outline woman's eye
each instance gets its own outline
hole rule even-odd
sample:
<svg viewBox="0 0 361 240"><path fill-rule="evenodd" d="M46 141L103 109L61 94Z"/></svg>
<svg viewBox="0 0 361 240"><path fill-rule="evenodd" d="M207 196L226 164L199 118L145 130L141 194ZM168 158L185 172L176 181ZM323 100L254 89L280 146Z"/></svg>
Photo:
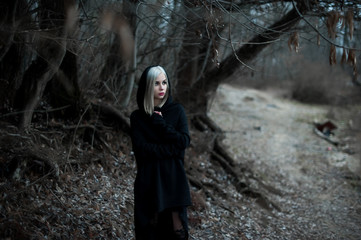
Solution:
<svg viewBox="0 0 361 240"><path fill-rule="evenodd" d="M165 85L168 83L165 81L163 81L162 84Z"/></svg>
<svg viewBox="0 0 361 240"><path fill-rule="evenodd" d="M155 82L155 86L158 86L159 84L159 82Z"/></svg>

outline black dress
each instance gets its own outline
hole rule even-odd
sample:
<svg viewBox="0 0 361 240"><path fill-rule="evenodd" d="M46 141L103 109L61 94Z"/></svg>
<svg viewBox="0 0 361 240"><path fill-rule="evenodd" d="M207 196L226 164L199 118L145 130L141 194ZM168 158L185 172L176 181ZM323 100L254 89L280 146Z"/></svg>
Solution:
<svg viewBox="0 0 361 240"><path fill-rule="evenodd" d="M187 230L187 216L186 207L191 205L191 201L188 183L184 168L184 158L185 148L189 145L190 141L186 116L183 107L179 104L173 102L170 95L167 101L162 108L156 110L162 111L162 116L154 113L150 116L143 111L139 109L133 112L130 117L131 123L131 133L132 143L137 165L137 173L134 186L134 214L136 239L172 239L172 224L171 211L178 211L185 230ZM143 102L142 99L138 99L138 104ZM142 98L142 92L138 97Z"/></svg>

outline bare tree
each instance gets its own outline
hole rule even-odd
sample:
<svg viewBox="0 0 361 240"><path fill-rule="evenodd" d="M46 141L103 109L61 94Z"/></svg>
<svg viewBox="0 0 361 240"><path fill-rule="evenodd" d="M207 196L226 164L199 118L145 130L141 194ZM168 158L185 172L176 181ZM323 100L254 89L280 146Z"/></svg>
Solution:
<svg viewBox="0 0 361 240"><path fill-rule="evenodd" d="M208 100L214 95L215 91L220 83L232 77L234 73L242 67L251 68L249 65L250 61L257 57L262 50L269 45L279 40L281 36L285 34L290 36L290 40L288 44L298 48L298 39L294 38L299 30L296 28L301 19L311 26L307 27L313 29L318 36L323 34L315 29L306 18L306 14L317 14L318 17L328 16L328 20L332 15L320 11L327 2L322 2L318 3L310 1L292 1L284 8L290 10L282 17L269 26L266 25L260 28L256 23L250 21L250 27L252 32L257 34L237 49L234 47L233 40L231 33L231 20L222 24L229 24L229 36L226 40L231 47L231 52L223 60L215 59L214 53L207 65L208 68L206 72L197 71L200 77L190 76L188 75L193 71L187 70L188 76L179 80L185 82L180 86L187 86L189 90L186 95L178 96L183 102L188 103L187 107L192 114L201 115L207 113ZM236 10L246 6L253 1L245 1L237 5L230 1L204 1L204 4L208 6L208 11L213 12L212 8L220 9L229 15L235 14L231 12L232 8ZM277 5L277 1L259 1L259 5L252 3L261 9L264 3L268 8L280 6L281 8L283 3ZM211 26L207 32L218 30L217 25L222 25L217 21L213 21L214 18L219 19L213 13L213 19L205 24ZM345 7L347 5L354 6L352 2L343 2L336 2L333 6L335 9ZM328 28L328 32L336 31L335 26L331 26L330 21L324 26ZM219 42L223 39L218 38L214 39L212 34L208 34L210 43L215 41ZM332 38L323 37L325 41L332 43L333 46L337 45ZM197 63L193 68L202 69L201 63ZM212 45L212 51L218 51L218 46ZM208 57L207 50L203 50L203 55ZM333 21L337 21L342 17L339 14L340 17ZM348 26L353 28L352 23ZM355 14L359 14L357 9ZM230 15L228 19L233 19ZM210 67L212 63L215 67ZM346 46L341 44L338 46Z"/></svg>
<svg viewBox="0 0 361 240"><path fill-rule="evenodd" d="M89 103L99 98L119 109L126 109L137 87L136 80L145 66L153 64L163 65L167 70L174 83L176 98L182 102L192 116L206 115L208 104L219 84L232 77L244 68L252 69L252 60L256 59L260 52L272 43L282 41L292 49L299 49L299 40L304 32L312 36L310 41L322 41L330 44L330 56L334 59L333 48L345 48L347 58L356 71L357 46L352 46L346 41L338 42L337 31L343 27L342 22L349 28L346 38L359 39L358 33L352 30L360 19L360 1L291 1L270 0L254 1L212 1L208 0L166 1L124 1L120 4L115 1L80 1L77 7L72 0L55 1L41 0L28 1L19 0L15 1L3 1L0 6L3 13L1 20L1 39L0 60L2 89L11 89L12 95L8 93L1 98L2 112L7 114L15 109L21 112L20 126L27 127L31 122L33 113L46 92L53 108L75 105L70 114L77 115L82 103L78 99L84 99ZM318 19L319 24L315 25L313 19Z"/></svg>

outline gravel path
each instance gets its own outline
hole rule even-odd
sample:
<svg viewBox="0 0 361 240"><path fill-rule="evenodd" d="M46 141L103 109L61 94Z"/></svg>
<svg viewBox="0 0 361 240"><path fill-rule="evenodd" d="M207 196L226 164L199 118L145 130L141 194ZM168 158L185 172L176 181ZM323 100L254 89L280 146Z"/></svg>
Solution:
<svg viewBox="0 0 361 240"><path fill-rule="evenodd" d="M241 203L244 208L239 219L242 230L248 239L361 239L361 203L359 181L349 170L360 173L360 159L355 155L349 155L334 145L317 136L313 131L313 121L325 121L327 111L327 107L306 105L279 98L273 93L247 89L241 89L228 85L222 85L218 91L209 115L226 133L225 145L230 146L228 150L236 160L251 167L262 182L279 190L279 194L269 193L268 198L280 207L280 211L274 209L269 211L250 201L245 200ZM341 130L346 127L347 121L335 122Z"/></svg>

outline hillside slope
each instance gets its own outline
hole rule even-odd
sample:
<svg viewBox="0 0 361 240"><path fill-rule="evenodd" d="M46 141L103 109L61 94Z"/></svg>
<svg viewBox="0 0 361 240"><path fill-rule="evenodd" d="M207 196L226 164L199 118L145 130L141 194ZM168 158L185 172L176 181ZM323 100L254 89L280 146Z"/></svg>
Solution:
<svg viewBox="0 0 361 240"><path fill-rule="evenodd" d="M280 98L276 94L248 89L241 89L223 84L218 91L209 115L222 129L225 136L222 143L234 162L228 163L221 159L213 149L213 141L216 135L209 130L199 131L191 126L192 143L186 154L186 170L190 180L194 206L189 209L191 239L357 239L361 233L361 208L359 168L360 158L353 144L356 139L345 130L350 128L346 112L339 118L333 119L339 128L336 133L342 143L337 147L313 133L313 120L324 121L329 111L327 107L305 105ZM20 133L12 124L1 122L0 129L0 239L134 239L133 224L133 184L136 168L129 137L114 125L99 119L78 124L65 123L54 120L36 122L28 132Z"/></svg>

